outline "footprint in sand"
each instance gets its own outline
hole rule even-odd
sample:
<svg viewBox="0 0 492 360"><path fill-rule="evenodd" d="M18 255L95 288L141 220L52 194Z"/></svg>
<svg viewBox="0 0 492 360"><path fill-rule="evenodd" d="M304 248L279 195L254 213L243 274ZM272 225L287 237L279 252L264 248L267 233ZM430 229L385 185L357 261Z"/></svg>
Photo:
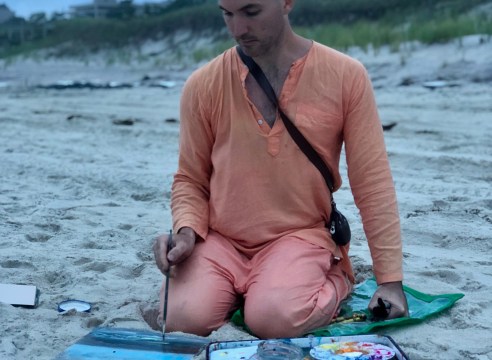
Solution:
<svg viewBox="0 0 492 360"><path fill-rule="evenodd" d="M120 224L119 226L118 224L118 229L122 230L127 231L131 230L133 227L133 225L129 224Z"/></svg>
<svg viewBox="0 0 492 360"><path fill-rule="evenodd" d="M37 233L33 234L26 234L25 237L27 241L34 243L44 243L51 239L52 237L51 235L40 233Z"/></svg>
<svg viewBox="0 0 492 360"><path fill-rule="evenodd" d="M60 231L61 230L61 226L57 224L51 223L47 223L49 224L33 224L37 227L45 231L56 233Z"/></svg>
<svg viewBox="0 0 492 360"><path fill-rule="evenodd" d="M435 279L442 280L447 283L452 284L456 284L461 281L461 276L455 272L454 271L446 270L437 270L435 271L423 271L418 273L421 274L421 275Z"/></svg>
<svg viewBox="0 0 492 360"><path fill-rule="evenodd" d="M58 289L63 288L73 283L73 279L69 272L65 271L49 271L44 274L44 280L51 286Z"/></svg>
<svg viewBox="0 0 492 360"><path fill-rule="evenodd" d="M132 194L131 197L132 199L137 201L148 202L153 200L160 199L160 193L144 193L142 194Z"/></svg>
<svg viewBox="0 0 492 360"><path fill-rule="evenodd" d="M141 276L143 272L146 267L146 264L138 264L140 265L132 266L126 266L122 268L119 269L115 274L124 279L135 279Z"/></svg>
<svg viewBox="0 0 492 360"><path fill-rule="evenodd" d="M114 267L114 265L108 262L92 262L83 267L85 271L94 271L98 273L103 273Z"/></svg>
<svg viewBox="0 0 492 360"><path fill-rule="evenodd" d="M16 260L5 260L7 261L0 262L0 267L7 269L29 269L34 270L37 268L29 262L27 262Z"/></svg>

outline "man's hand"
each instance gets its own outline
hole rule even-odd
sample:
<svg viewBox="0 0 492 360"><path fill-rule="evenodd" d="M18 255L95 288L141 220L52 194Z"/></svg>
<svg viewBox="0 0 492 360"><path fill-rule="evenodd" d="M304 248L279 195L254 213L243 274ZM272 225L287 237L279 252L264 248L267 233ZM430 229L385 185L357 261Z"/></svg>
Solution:
<svg viewBox="0 0 492 360"><path fill-rule="evenodd" d="M179 230L178 234L174 234L172 237L172 244L170 244L170 250L167 254L169 235L161 235L156 238L153 247L154 254L157 266L163 274L166 274L170 267L183 261L191 255L195 244L196 236L195 232L190 228L185 227Z"/></svg>
<svg viewBox="0 0 492 360"><path fill-rule="evenodd" d="M390 282L381 284L375 292L367 308L373 313L375 313L374 309L386 303L387 307L388 315L385 319L390 319L409 316L408 306L406 297L405 297L402 285L402 282ZM377 299L381 299L379 303Z"/></svg>

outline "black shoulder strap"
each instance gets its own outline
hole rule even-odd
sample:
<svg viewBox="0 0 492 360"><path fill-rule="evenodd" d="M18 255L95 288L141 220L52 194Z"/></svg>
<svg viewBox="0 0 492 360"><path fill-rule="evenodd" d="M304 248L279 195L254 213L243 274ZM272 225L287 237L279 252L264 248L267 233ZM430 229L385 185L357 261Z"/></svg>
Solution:
<svg viewBox="0 0 492 360"><path fill-rule="evenodd" d="M244 63L249 69L252 75L264 91L268 98L277 108L286 128L293 139L298 146L319 171L321 172L330 191L333 192L334 188L333 178L329 169L320 156L312 146L292 122L279 107L278 101L274 90L263 72L256 62L252 58L245 54L238 45L236 49L240 57Z"/></svg>

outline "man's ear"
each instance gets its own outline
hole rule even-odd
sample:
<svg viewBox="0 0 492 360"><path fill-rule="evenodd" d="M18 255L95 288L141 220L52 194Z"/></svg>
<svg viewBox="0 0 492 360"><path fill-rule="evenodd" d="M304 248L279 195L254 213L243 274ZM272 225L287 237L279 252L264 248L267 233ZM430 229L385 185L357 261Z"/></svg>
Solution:
<svg viewBox="0 0 492 360"><path fill-rule="evenodd" d="M295 0L283 0L284 4L283 5L284 15L288 15L292 10L294 6L295 2Z"/></svg>

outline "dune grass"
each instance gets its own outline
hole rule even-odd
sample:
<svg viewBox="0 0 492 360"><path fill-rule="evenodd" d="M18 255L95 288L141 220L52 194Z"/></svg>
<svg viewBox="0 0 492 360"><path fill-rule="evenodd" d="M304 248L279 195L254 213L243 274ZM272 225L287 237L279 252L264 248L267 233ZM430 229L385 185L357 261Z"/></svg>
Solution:
<svg viewBox="0 0 492 360"><path fill-rule="evenodd" d="M353 46L378 50L382 45L389 45L392 50L398 51L401 44L410 41L416 41L426 44L440 43L471 34L483 34L486 41L492 36L492 16L481 13L473 13L469 11L473 6L487 2L483 0L438 0L430 2L423 0L351 0L303 0L298 11L292 14L296 31L302 35L343 51ZM0 58L7 58L31 53L36 50L50 48L52 56L61 56L82 57L102 49L114 48L122 48L133 45L137 47L145 41L163 39L177 31L185 29L198 37L204 34L223 33L224 27L220 12L217 8L216 1L190 1L199 5L178 8L160 16L136 18L124 21L105 19L75 19L58 21L51 25L49 35L5 47L0 43ZM214 45L192 49L188 56L197 62L212 58L234 43L218 36ZM182 56L183 49L178 48L175 56ZM0 41L2 37L2 30L0 26Z"/></svg>
<svg viewBox="0 0 492 360"><path fill-rule="evenodd" d="M376 50L385 45L389 45L392 50L398 50L401 44L410 41L416 41L426 44L444 43L467 35L478 34L484 35L484 39L490 40L492 33L492 21L483 16L464 15L456 17L446 17L428 20L414 19L401 24L394 24L387 21L370 22L366 21L360 21L353 24L325 24L312 27L300 27L296 29L300 34L322 43L344 51L350 47L355 46L366 49L370 46Z"/></svg>

